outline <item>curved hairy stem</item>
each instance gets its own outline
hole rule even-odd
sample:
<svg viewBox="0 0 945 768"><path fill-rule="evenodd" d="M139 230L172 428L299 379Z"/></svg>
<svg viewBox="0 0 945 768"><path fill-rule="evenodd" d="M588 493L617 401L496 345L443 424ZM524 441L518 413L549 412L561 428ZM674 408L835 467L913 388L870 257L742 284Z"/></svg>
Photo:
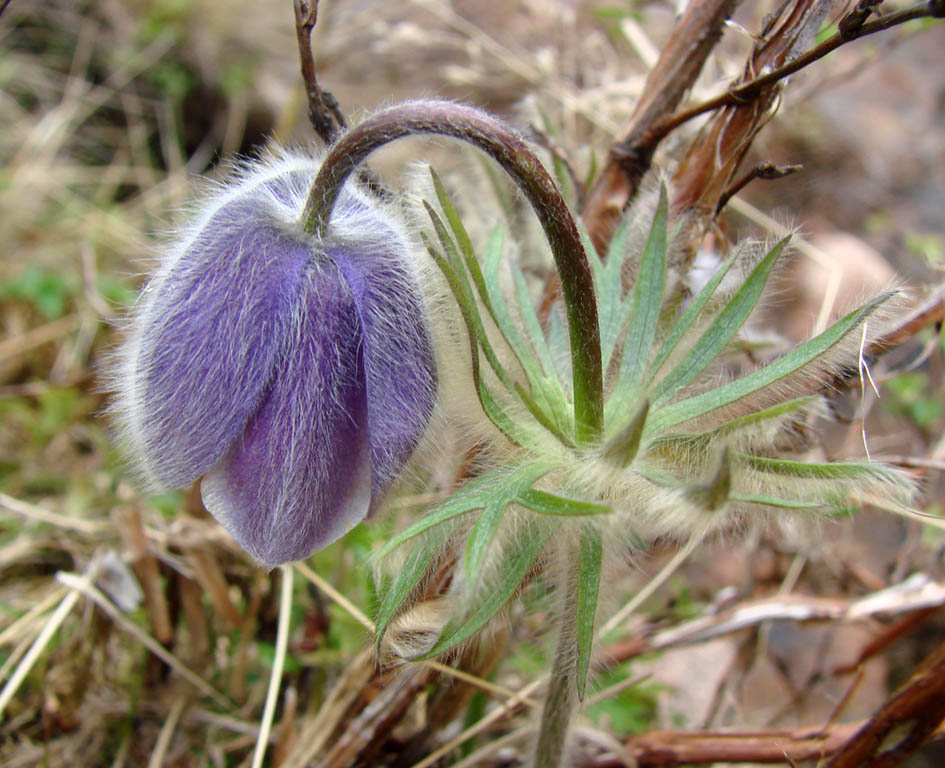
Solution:
<svg viewBox="0 0 945 768"><path fill-rule="evenodd" d="M329 150L311 190L302 221L304 230L320 236L327 230L331 212L346 179L370 153L391 141L410 135L435 134L457 138L471 143L492 157L510 175L532 205L549 241L561 281L568 319L572 354L575 419L578 440L583 443L595 441L601 433L603 416L603 380L598 317L591 270L574 220L554 181L520 136L506 124L478 109L449 102L420 100L402 103L381 111L341 136Z"/></svg>

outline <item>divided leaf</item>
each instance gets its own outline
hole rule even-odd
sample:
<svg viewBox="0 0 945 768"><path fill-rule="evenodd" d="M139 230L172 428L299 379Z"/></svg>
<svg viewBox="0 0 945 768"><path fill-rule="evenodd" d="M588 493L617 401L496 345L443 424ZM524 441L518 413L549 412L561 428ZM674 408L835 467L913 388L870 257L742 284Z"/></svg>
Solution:
<svg viewBox="0 0 945 768"><path fill-rule="evenodd" d="M882 464L864 461L846 462L809 462L778 458L761 457L744 454L738 454L738 460L753 470L801 479L812 480L845 481L874 481L896 485L902 485L901 476L894 469Z"/></svg>
<svg viewBox="0 0 945 768"><path fill-rule="evenodd" d="M720 387L664 407L654 414L646 428L646 435L658 434L676 425L699 417L742 399L787 377L814 361L829 350L855 328L893 294L887 292L862 307L850 313L819 335L763 368Z"/></svg>
<svg viewBox="0 0 945 768"><path fill-rule="evenodd" d="M520 587L524 578L536 562L553 531L552 526L539 526L534 524L503 551L504 562L497 570L498 577L467 616L461 620L449 622L430 649L414 659L419 660L431 658L461 643L483 627L506 605Z"/></svg>
<svg viewBox="0 0 945 768"><path fill-rule="evenodd" d="M470 350L472 373L479 400L485 414L512 443L523 445L527 440L527 436L521 429L505 412L499 403L489 390L481 376L479 353L481 348L492 368L505 386L513 391L515 390L508 381L485 334L475 302L459 265L451 262L431 244L427 242L428 251L445 276L457 302L466 327Z"/></svg>
<svg viewBox="0 0 945 768"><path fill-rule="evenodd" d="M524 494L543 472L534 466L526 466L511 474L496 488L490 489L487 500L479 517L472 529L467 542L465 556L465 566L467 582L471 589L475 589L486 553L492 544L508 505Z"/></svg>
<svg viewBox="0 0 945 768"><path fill-rule="evenodd" d="M719 356L745 322L759 299L774 265L787 243L787 239L782 239L754 269L743 285L693 346L683 361L666 376L656 387L650 397L656 405L660 403L691 382L715 359Z"/></svg>
<svg viewBox="0 0 945 768"><path fill-rule="evenodd" d="M700 315L722 281L736 260L736 254L732 254L718 269L700 292L695 301L691 303L679 317L664 342L651 367L650 378L654 377L689 329L692 324Z"/></svg>
<svg viewBox="0 0 945 768"><path fill-rule="evenodd" d="M642 378L653 344L663 302L666 274L667 217L668 213L666 187L661 187L659 202L643 253L631 295L626 338L621 359L617 383L605 408L605 423L612 422L614 413L619 413L628 405L636 387Z"/></svg>
<svg viewBox="0 0 945 768"><path fill-rule="evenodd" d="M392 581L383 589L375 623L375 649L378 649L391 622L398 610L428 570L442 543L442 536L425 541L422 546L417 546L409 556Z"/></svg>
<svg viewBox="0 0 945 768"><path fill-rule="evenodd" d="M824 507L824 503L813 501L805 501L788 499L760 494L733 494L729 497L731 501L749 503L789 510L820 509Z"/></svg>
<svg viewBox="0 0 945 768"><path fill-rule="evenodd" d="M507 504L514 500L522 484L531 485L552 468L549 464L536 461L513 468L500 466L470 481L455 491L440 505L421 519L388 541L375 556L379 559L385 557L397 547L424 532L471 511L502 503Z"/></svg>
<svg viewBox="0 0 945 768"><path fill-rule="evenodd" d="M594 277L600 329L603 367L606 372L610 362L626 320L628 300L624 300L621 276L630 224L630 217L624 217L614 234L608 249L607 261L602 264L588 236L584 247L591 262Z"/></svg>

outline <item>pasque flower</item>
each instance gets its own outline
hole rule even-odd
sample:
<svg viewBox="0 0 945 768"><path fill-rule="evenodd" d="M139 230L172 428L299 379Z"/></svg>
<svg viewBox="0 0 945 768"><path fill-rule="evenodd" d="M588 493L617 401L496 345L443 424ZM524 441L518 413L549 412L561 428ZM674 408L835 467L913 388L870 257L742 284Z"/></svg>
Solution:
<svg viewBox="0 0 945 768"><path fill-rule="evenodd" d="M324 235L305 232L301 214L320 163L308 157L280 154L246 166L233 179L196 206L194 223L170 246L139 299L116 368L114 413L127 450L144 481L152 490L185 487L201 477L204 503L244 549L266 565L299 559L332 542L370 513L418 444L432 412L436 387L433 353L422 299L414 278L409 240L391 211L350 184L341 192Z"/></svg>

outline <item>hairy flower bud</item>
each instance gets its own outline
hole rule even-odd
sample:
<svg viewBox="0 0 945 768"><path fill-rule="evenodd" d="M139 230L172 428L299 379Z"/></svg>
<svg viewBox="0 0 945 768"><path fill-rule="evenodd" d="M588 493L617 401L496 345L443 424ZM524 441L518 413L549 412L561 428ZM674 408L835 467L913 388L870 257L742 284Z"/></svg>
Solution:
<svg viewBox="0 0 945 768"><path fill-rule="evenodd" d="M200 205L196 222L171 246L138 301L114 376L114 414L127 449L144 482L153 490L185 487L203 475L202 493L207 508L247 551L266 565L301 559L336 539L369 514L416 447L432 412L436 387L433 353L422 298L414 278L409 240L390 211L348 185L340 196L324 238L303 232L301 215L319 161L286 153L245 167L236 179Z"/></svg>

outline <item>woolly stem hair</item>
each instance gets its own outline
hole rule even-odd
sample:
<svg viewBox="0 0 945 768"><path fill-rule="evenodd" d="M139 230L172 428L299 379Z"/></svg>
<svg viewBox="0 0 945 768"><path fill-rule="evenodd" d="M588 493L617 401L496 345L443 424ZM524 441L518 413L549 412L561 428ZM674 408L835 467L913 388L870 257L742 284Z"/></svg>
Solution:
<svg viewBox="0 0 945 768"><path fill-rule="evenodd" d="M564 591L558 624L558 637L535 747L533 768L554 768L565 764L563 760L567 744L567 738L577 699L578 661L576 651L576 644L578 612L578 594L581 560L578 542L570 537L563 545L557 556L565 559L565 568L560 586Z"/></svg>

